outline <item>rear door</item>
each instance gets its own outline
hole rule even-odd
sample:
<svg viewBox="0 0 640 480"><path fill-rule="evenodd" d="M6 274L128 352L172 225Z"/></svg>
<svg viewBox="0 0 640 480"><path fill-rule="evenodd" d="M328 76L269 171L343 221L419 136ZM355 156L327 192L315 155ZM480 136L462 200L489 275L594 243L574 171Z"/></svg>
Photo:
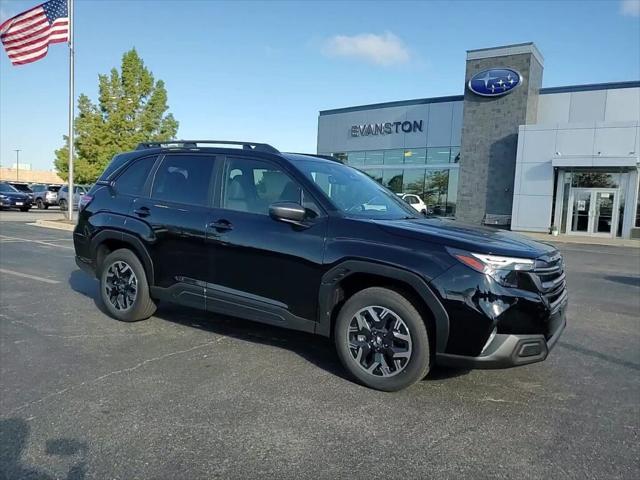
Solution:
<svg viewBox="0 0 640 480"><path fill-rule="evenodd" d="M138 197L132 202L130 214L148 225L153 233L148 242L150 253L154 266L155 286L169 290L164 292L177 301L204 309L204 284L211 279L210 263L208 261L209 253L206 242L206 227L210 220L211 213L210 205L214 180L215 157L211 155L192 153L186 153L166 154L159 162L152 176L149 196Z"/></svg>
<svg viewBox="0 0 640 480"><path fill-rule="evenodd" d="M313 329L313 323L297 319L315 320L317 315L318 293L322 271L323 248L327 227L327 216L289 173L274 162L262 159L230 156L225 161L216 208L207 232L207 241L216 251L209 259L213 280L207 287L207 309L235 314L267 323L299 322L285 326L302 329ZM279 201L302 203L307 209L308 217L304 228L274 220L269 215L269 205Z"/></svg>

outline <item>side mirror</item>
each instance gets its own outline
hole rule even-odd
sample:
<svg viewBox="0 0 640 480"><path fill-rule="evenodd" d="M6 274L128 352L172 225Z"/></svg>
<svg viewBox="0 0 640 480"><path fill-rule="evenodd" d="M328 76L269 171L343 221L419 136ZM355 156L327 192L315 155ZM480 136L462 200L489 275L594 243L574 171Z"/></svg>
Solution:
<svg viewBox="0 0 640 480"><path fill-rule="evenodd" d="M300 204L293 202L276 202L269 206L269 215L275 220L300 226L306 227L307 225L302 223L306 216L305 208Z"/></svg>

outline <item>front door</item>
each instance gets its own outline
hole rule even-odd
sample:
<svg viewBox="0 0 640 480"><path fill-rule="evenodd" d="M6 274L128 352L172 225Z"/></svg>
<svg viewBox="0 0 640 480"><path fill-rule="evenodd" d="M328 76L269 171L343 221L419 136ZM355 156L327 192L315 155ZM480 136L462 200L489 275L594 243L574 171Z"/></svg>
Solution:
<svg viewBox="0 0 640 480"><path fill-rule="evenodd" d="M303 191L297 182L277 164L261 159L237 157L228 157L225 164L220 198L207 232L207 242L216 253L210 258L215 281L206 285L207 309L278 325L287 323L290 328L312 330L317 316L318 293L323 272L323 252L328 218ZM269 207L273 202L295 202L304 205L309 215L304 226L295 226L269 217Z"/></svg>
<svg viewBox="0 0 640 480"><path fill-rule="evenodd" d="M569 214L570 224L568 229L568 233L578 235L589 235L610 237L614 237L617 229L619 211L618 206L619 199L617 189L590 189L572 188L569 200Z"/></svg>

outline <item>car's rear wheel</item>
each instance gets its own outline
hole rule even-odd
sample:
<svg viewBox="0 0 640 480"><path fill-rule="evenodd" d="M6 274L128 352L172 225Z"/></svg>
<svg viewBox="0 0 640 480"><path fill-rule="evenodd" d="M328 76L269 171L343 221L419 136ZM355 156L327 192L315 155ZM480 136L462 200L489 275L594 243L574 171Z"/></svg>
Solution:
<svg viewBox="0 0 640 480"><path fill-rule="evenodd" d="M398 291L386 288L372 287L354 294L342 307L337 318L334 333L334 338L338 354L344 366L355 378L368 387L385 391L397 391L409 386L425 377L429 370L430 360L429 337L424 321L415 306Z"/></svg>
<svg viewBox="0 0 640 480"><path fill-rule="evenodd" d="M45 207L44 203L42 199L38 198L36 201L36 205L38 209L44 209Z"/></svg>
<svg viewBox="0 0 640 480"><path fill-rule="evenodd" d="M144 269L140 261L132 251L127 249L118 249L108 255L104 260L100 269L100 290L103 303L110 314L118 320L129 322L143 320L150 317L156 311L156 305L150 296L148 283Z"/></svg>

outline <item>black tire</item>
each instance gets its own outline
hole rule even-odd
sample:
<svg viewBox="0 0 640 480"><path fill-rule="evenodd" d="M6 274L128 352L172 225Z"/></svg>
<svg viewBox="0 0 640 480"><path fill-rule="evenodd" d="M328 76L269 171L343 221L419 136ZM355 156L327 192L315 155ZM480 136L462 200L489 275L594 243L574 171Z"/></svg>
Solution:
<svg viewBox="0 0 640 480"><path fill-rule="evenodd" d="M371 388L384 391L397 391L405 388L424 378L430 369L431 358L427 328L417 308L404 296L398 291L387 288L377 287L371 287L357 293L347 300L341 309L336 320L334 332L334 339L339 357L343 365L355 379L364 385ZM349 327L356 314L364 308L372 306L381 307L389 310L402 319L410 335L411 341L411 353L409 359L399 372L391 376L380 376L373 373L368 373L353 356L349 347Z"/></svg>
<svg viewBox="0 0 640 480"><path fill-rule="evenodd" d="M36 201L36 205L38 209L44 209L45 207L43 200L40 198L39 197Z"/></svg>
<svg viewBox="0 0 640 480"><path fill-rule="evenodd" d="M116 250L111 253L105 258L100 267L100 293L103 304L111 316L121 321L128 322L133 322L143 320L149 318L156 311L156 305L150 296L148 283L145 271L139 259L132 251L125 248ZM109 268L117 262L122 262L131 268L137 279L137 291L135 299L129 308L121 309L116 308L107 292L108 285L107 280L110 274Z"/></svg>
<svg viewBox="0 0 640 480"><path fill-rule="evenodd" d="M59 205L60 210L62 211L66 211L67 209L66 201L64 200L60 200Z"/></svg>
<svg viewBox="0 0 640 480"><path fill-rule="evenodd" d="M30 209L30 207L21 207L20 210L22 212L28 212Z"/></svg>

